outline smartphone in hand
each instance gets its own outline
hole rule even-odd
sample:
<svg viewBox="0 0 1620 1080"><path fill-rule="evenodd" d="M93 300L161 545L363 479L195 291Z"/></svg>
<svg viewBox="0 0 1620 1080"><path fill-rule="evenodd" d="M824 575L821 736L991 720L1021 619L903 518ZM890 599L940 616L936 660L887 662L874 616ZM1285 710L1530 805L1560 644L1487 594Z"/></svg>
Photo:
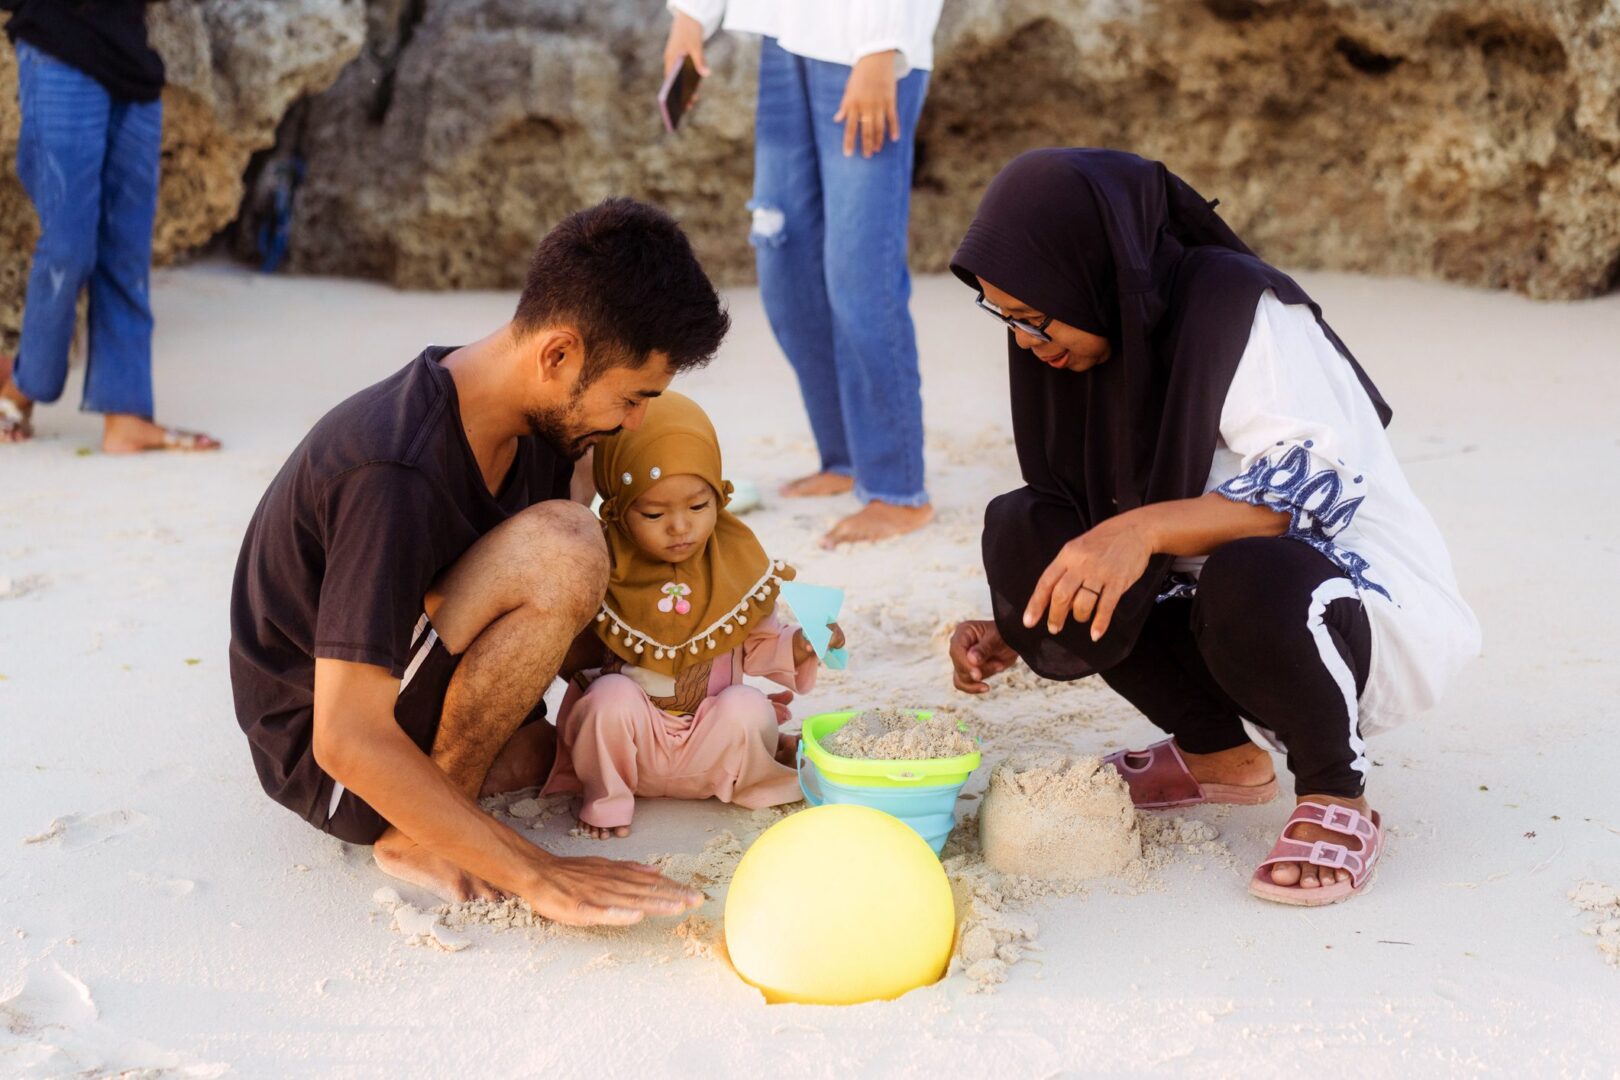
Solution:
<svg viewBox="0 0 1620 1080"><path fill-rule="evenodd" d="M675 132L690 106L698 88L701 78L690 55L685 55L680 65L670 72L658 94L658 101L664 125L669 132Z"/></svg>

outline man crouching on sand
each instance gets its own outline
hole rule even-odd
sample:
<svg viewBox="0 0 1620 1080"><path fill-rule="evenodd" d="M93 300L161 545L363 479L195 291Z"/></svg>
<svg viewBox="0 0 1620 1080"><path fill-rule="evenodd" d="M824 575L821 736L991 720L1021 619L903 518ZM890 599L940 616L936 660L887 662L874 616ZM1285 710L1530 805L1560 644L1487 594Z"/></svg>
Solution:
<svg viewBox="0 0 1620 1080"><path fill-rule="evenodd" d="M694 908L703 896L633 862L552 856L479 809L478 795L543 782L555 746L542 699L603 597L609 567L600 526L587 509L568 500L573 463L601 438L641 423L647 405L677 373L706 363L730 326L717 296L676 223L662 212L627 199L613 199L567 218L541 241L513 320L482 340L459 348L431 346L402 370L335 407L305 437L267 490L247 530L233 586L231 665L236 711L266 793L319 829L347 842L372 845L379 868L454 901L514 894L548 918L575 924L622 924Z"/></svg>

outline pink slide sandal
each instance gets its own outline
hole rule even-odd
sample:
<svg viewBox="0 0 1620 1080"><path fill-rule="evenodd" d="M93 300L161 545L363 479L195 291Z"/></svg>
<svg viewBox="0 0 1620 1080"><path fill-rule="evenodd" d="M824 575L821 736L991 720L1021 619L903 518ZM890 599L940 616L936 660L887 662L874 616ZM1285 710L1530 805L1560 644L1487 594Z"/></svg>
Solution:
<svg viewBox="0 0 1620 1080"><path fill-rule="evenodd" d="M1371 882L1382 847L1381 819L1375 810L1367 816L1353 808L1330 804L1305 802L1298 805L1267 857L1256 869L1249 885L1250 893L1265 900L1296 906L1315 907L1333 904L1359 893ZM1279 885L1270 880L1270 867L1285 862L1304 863L1349 871L1352 880L1311 888ZM1323 841L1310 842L1288 838L1288 831L1298 823L1312 823L1359 841L1357 848Z"/></svg>
<svg viewBox="0 0 1620 1080"><path fill-rule="evenodd" d="M1256 805L1269 802L1277 796L1279 788L1275 777L1261 785L1201 784L1193 777L1172 738L1139 750L1118 751L1104 758L1104 764L1113 765L1128 785L1133 804L1140 809L1164 809L1207 803L1242 805Z"/></svg>

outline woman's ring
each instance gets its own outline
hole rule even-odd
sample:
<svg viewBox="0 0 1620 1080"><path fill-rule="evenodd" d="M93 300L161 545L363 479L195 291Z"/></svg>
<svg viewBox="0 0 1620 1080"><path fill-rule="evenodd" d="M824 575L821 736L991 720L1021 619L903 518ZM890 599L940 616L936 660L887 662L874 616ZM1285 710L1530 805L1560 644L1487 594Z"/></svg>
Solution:
<svg viewBox="0 0 1620 1080"><path fill-rule="evenodd" d="M1078 587L1084 591L1090 592L1094 595L1100 597L1100 590L1083 584Z"/></svg>

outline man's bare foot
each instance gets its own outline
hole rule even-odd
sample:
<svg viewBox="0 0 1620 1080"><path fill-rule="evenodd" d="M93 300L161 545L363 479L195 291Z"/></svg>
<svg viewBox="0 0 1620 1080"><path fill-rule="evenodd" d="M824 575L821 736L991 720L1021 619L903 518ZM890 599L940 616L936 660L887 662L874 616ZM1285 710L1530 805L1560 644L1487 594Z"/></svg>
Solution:
<svg viewBox="0 0 1620 1080"><path fill-rule="evenodd" d="M107 414L104 419L103 452L111 454L123 454L162 450L199 451L211 451L220 449L221 443L209 435L166 428L148 419L128 414Z"/></svg>
<svg viewBox="0 0 1620 1080"><path fill-rule="evenodd" d="M1201 784L1218 784L1251 787L1264 785L1275 778L1275 770L1270 754L1252 742L1246 742L1237 747L1209 754L1193 754L1177 746L1193 777Z"/></svg>
<svg viewBox="0 0 1620 1080"><path fill-rule="evenodd" d="M480 789L480 798L540 785L546 782L556 757L556 732L550 723L541 721L523 725L511 737L496 757Z"/></svg>
<svg viewBox="0 0 1620 1080"><path fill-rule="evenodd" d="M462 870L449 861L431 853L391 826L374 845L374 860L379 868L390 875L427 890L447 902L455 903L477 899L502 900L506 894L489 883Z"/></svg>
<svg viewBox="0 0 1620 1080"><path fill-rule="evenodd" d="M778 737L778 745L775 755L775 760L784 765L791 768L797 768L797 753L800 743L800 736L784 733L780 733Z"/></svg>
<svg viewBox="0 0 1620 1080"><path fill-rule="evenodd" d="M34 435L31 420L34 404L10 379L11 358L0 358L0 444L22 443Z"/></svg>
<svg viewBox="0 0 1620 1080"><path fill-rule="evenodd" d="M843 494L852 490L854 485L853 477L831 472L819 472L795 479L781 486L777 491L781 496L787 498L817 497Z"/></svg>
<svg viewBox="0 0 1620 1080"><path fill-rule="evenodd" d="M1317 866L1313 864L1288 862L1275 864L1271 869L1271 880L1278 885L1312 889L1337 883L1347 883L1352 880L1348 869ZM1304 822L1295 825L1285 834L1288 838L1308 843L1321 841L1344 846L1352 852L1359 851L1362 842L1359 838L1331 830L1314 823ZM1324 795L1299 795L1296 804L1308 801L1325 804L1351 807L1366 815L1370 813L1370 806L1364 797L1354 799Z"/></svg>
<svg viewBox="0 0 1620 1080"><path fill-rule="evenodd" d="M841 544L884 540L917 530L932 520L934 513L932 506L904 507L873 500L859 511L838 522L821 540L821 547L829 550Z"/></svg>
<svg viewBox="0 0 1620 1080"><path fill-rule="evenodd" d="M585 821L576 814L576 825L571 831L571 835L581 836L601 840L606 840L614 838L623 838L629 836L631 831L630 826L606 827L595 826Z"/></svg>

